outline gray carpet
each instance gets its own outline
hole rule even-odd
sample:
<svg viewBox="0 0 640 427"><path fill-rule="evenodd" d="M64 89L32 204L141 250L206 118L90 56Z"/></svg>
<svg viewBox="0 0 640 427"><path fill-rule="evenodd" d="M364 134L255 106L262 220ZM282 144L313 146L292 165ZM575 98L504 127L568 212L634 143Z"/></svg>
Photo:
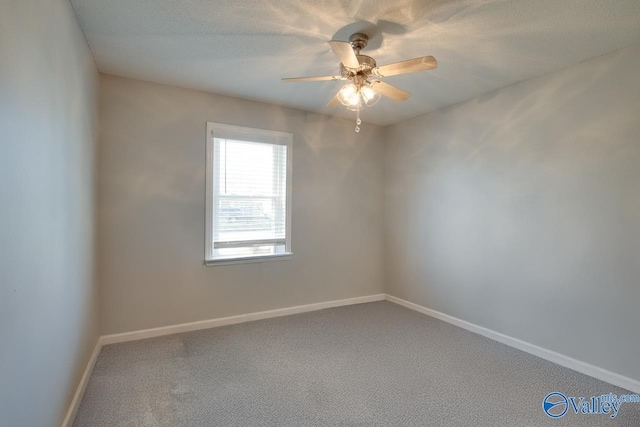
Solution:
<svg viewBox="0 0 640 427"><path fill-rule="evenodd" d="M74 423L74 427L165 426L579 426L585 425L640 426L640 403L623 403L616 418L612 420L606 415L577 415L570 409L564 417L555 420L547 417L542 410L542 400L550 392L559 391L571 396L597 396L611 392L619 395L629 392L389 302L376 302L107 346L102 349Z"/></svg>

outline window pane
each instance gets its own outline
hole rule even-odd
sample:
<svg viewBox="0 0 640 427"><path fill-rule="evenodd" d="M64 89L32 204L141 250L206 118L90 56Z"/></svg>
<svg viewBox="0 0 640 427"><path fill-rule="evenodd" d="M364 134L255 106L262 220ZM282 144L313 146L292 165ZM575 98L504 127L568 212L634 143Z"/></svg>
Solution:
<svg viewBox="0 0 640 427"><path fill-rule="evenodd" d="M287 147L283 145L260 143L218 138L214 138L214 156L215 160L214 171L214 248L220 247L215 243L224 242L274 241L285 238L286 224L286 171ZM248 255L260 253L267 250L263 246L261 250L253 247ZM229 248L225 248L225 255L229 252Z"/></svg>

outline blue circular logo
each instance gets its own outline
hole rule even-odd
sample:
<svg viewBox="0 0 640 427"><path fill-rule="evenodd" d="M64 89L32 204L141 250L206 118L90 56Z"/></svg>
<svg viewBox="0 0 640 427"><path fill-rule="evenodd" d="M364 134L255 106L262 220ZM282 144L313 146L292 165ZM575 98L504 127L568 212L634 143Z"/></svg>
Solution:
<svg viewBox="0 0 640 427"><path fill-rule="evenodd" d="M547 395L544 399L542 403L542 407L544 411L549 417L554 418L559 418L565 415L568 409L568 401L567 397L563 394L558 392L552 392Z"/></svg>

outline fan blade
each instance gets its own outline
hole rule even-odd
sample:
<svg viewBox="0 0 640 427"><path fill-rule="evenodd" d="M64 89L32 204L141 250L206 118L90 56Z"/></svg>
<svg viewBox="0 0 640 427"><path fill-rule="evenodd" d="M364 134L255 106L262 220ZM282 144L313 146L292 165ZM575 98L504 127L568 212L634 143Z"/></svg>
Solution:
<svg viewBox="0 0 640 427"><path fill-rule="evenodd" d="M326 106L327 107L336 107L340 105L341 105L341 103L338 98L337 93Z"/></svg>
<svg viewBox="0 0 640 427"><path fill-rule="evenodd" d="M352 46L349 42L332 40L329 43L333 51L338 57L342 63L345 67L354 69L359 67L360 65Z"/></svg>
<svg viewBox="0 0 640 427"><path fill-rule="evenodd" d="M341 80L345 79L341 76L311 76L309 77L304 77L286 78L282 78L283 83L284 82L299 82L320 81L332 81Z"/></svg>
<svg viewBox="0 0 640 427"><path fill-rule="evenodd" d="M410 93L404 91L400 89L386 83L379 81L373 81L371 87L373 90L387 97L400 102L404 101L410 97Z"/></svg>
<svg viewBox="0 0 640 427"><path fill-rule="evenodd" d="M437 60L432 56L422 57L380 66L373 70L373 74L383 77L409 73L426 70L431 70L437 68Z"/></svg>

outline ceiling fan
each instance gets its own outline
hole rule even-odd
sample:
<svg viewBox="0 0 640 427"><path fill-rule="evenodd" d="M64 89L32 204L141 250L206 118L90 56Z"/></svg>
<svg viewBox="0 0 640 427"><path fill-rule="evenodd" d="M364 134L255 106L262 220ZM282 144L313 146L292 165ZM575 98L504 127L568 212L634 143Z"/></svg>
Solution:
<svg viewBox="0 0 640 427"><path fill-rule="evenodd" d="M368 35L361 33L356 33L350 36L349 42L334 40L329 41L331 48L340 60L340 75L283 78L283 82L298 82L350 80L351 82L342 87L326 106L331 107L345 105L348 109L357 112L357 125L355 130L359 133L361 121L359 115L362 108L374 105L382 95L399 102L404 101L410 97L409 93L379 80L379 78L426 70L431 70L437 68L437 60L432 56L426 56L393 63L377 67L376 59L359 53L368 44Z"/></svg>

